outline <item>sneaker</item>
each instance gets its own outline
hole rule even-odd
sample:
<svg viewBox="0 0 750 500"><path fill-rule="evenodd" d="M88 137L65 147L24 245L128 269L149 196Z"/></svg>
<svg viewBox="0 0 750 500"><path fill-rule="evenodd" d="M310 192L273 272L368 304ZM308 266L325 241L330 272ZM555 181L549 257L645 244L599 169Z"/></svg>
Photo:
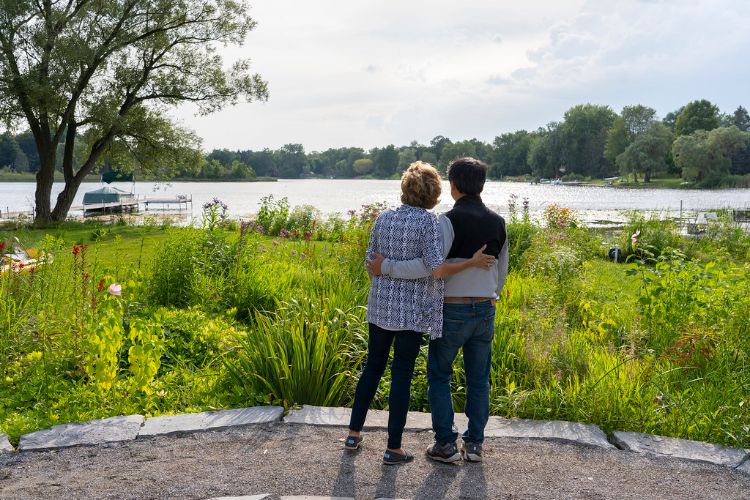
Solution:
<svg viewBox="0 0 750 500"><path fill-rule="evenodd" d="M463 441L461 449L461 456L465 461L470 462L482 462L482 445L478 443L468 442Z"/></svg>
<svg viewBox="0 0 750 500"><path fill-rule="evenodd" d="M403 455L389 450L384 451L383 464L391 465L411 462L414 459L413 454L405 450Z"/></svg>
<svg viewBox="0 0 750 500"><path fill-rule="evenodd" d="M436 443L426 450L427 457L434 460L446 463L453 463L460 460L461 456L455 442L442 444L436 442Z"/></svg>
<svg viewBox="0 0 750 500"><path fill-rule="evenodd" d="M363 435L358 436L348 436L344 443L344 448L348 450L357 450L361 445L364 439Z"/></svg>

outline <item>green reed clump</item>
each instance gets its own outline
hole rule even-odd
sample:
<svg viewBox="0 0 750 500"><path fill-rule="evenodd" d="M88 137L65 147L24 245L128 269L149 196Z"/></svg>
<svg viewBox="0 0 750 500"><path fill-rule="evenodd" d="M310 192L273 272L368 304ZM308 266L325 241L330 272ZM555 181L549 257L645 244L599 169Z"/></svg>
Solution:
<svg viewBox="0 0 750 500"><path fill-rule="evenodd" d="M287 407L297 404L336 406L348 402L357 371L364 355L365 331L362 307L351 307L346 310L331 307L330 302L324 298L286 301L280 304L278 312L270 316L257 313L254 323L236 351L226 358L228 373L249 399L258 394L265 394L273 401L281 402Z"/></svg>

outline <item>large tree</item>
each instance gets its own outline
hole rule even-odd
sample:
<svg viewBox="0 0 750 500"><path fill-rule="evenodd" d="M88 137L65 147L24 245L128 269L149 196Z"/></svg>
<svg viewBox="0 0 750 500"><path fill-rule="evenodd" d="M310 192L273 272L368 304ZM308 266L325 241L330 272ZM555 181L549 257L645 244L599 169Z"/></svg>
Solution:
<svg viewBox="0 0 750 500"><path fill-rule="evenodd" d="M733 125L737 127L739 130L747 132L750 131L750 115L746 109L742 106L739 106L734 112L731 117L731 121Z"/></svg>
<svg viewBox="0 0 750 500"><path fill-rule="evenodd" d="M675 162L682 170L682 177L687 180L699 182L704 182L713 178L718 178L728 174L732 163L731 156L737 151L746 147L750 139L750 133L741 131L733 126L725 128L718 128L710 131L702 130L697 130L693 134L681 136L676 139L672 147L672 151Z"/></svg>
<svg viewBox="0 0 750 500"><path fill-rule="evenodd" d="M615 164L618 156L623 153L630 144L641 134L650 128L655 121L656 111L652 108L638 104L640 105L626 106L623 108L620 116L616 118L612 126L608 131L604 155L611 163Z"/></svg>
<svg viewBox="0 0 750 500"><path fill-rule="evenodd" d="M607 177L611 172L611 165L604 156L604 151L607 138L607 132L618 116L607 106L587 104L573 106L564 114L564 121L561 126L564 159L566 164L565 172L580 174L593 177Z"/></svg>
<svg viewBox="0 0 750 500"><path fill-rule="evenodd" d="M632 173L636 182L639 173L643 175L644 182L649 183L652 175L667 168L666 160L672 141L672 134L670 129L661 122L653 122L650 127L636 135L634 139L621 154L617 156L616 163L622 174Z"/></svg>
<svg viewBox="0 0 750 500"><path fill-rule="evenodd" d="M680 111L676 118L674 126L675 136L688 135L698 130L703 130L710 131L720 126L720 112L718 107L707 100L703 99L690 102Z"/></svg>
<svg viewBox="0 0 750 500"><path fill-rule="evenodd" d="M266 99L266 83L256 74L250 73L248 61L238 61L227 70L218 51L224 44L241 44L254 23L243 0L0 0L0 117L13 127L24 124L31 130L39 156L35 200L37 222L64 219L83 178L108 157L115 167L128 170L135 167L163 174L180 162L181 153L197 150L196 138L173 124L165 115L165 109L184 102L196 103L200 112L207 113L242 99ZM65 185L52 208L51 193L58 154L63 155L61 164ZM74 158L79 141L85 144L84 153L76 168Z"/></svg>
<svg viewBox="0 0 750 500"><path fill-rule="evenodd" d="M506 133L496 137L493 142L494 148L491 158L491 173L493 178L500 178L504 176L516 176L531 173L527 163L527 159L534 136L525 130L520 130L512 133Z"/></svg>

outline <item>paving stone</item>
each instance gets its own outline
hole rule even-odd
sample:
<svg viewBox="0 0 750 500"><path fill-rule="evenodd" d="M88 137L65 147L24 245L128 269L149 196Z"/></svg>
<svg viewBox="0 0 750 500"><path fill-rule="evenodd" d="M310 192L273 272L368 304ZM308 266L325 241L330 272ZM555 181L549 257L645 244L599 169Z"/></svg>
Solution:
<svg viewBox="0 0 750 500"><path fill-rule="evenodd" d="M10 443L7 435L0 433L0 453L12 452L15 450L14 449Z"/></svg>
<svg viewBox="0 0 750 500"><path fill-rule="evenodd" d="M608 440L606 435L597 425L574 422L515 419L508 419L494 416L489 419L485 432L485 437L499 437L545 439L566 441L609 449L615 448Z"/></svg>
<svg viewBox="0 0 750 500"><path fill-rule="evenodd" d="M281 496L280 499L283 500L355 500L351 497L342 497L320 496Z"/></svg>
<svg viewBox="0 0 750 500"><path fill-rule="evenodd" d="M258 494L260 495L244 496L235 496L219 497L215 497L208 500L263 500L268 498L272 495L268 494Z"/></svg>
<svg viewBox="0 0 750 500"><path fill-rule="evenodd" d="M632 432L613 432L613 440L616 444L624 449L640 453L648 453L657 455L674 457L698 461L702 461L736 468L741 465L747 454L744 450L726 447L714 444Z"/></svg>
<svg viewBox="0 0 750 500"><path fill-rule="evenodd" d="M304 405L301 409L293 410L284 418L284 422L328 426L348 426L350 421L351 408L329 407L323 407ZM409 412L407 418L405 429L413 431L423 431L432 429L431 414L420 412ZM388 411L380 410L369 410L366 419L365 428L376 429L386 429L388 422ZM455 414L456 425L460 428L465 429L468 422L464 414Z"/></svg>
<svg viewBox="0 0 750 500"><path fill-rule="evenodd" d="M93 445L112 442L128 441L136 438L144 420L143 415L130 415L113 417L101 420L60 425L50 428L21 436L19 447L20 451L37 450L83 445Z"/></svg>
<svg viewBox="0 0 750 500"><path fill-rule="evenodd" d="M191 432L223 429L223 428L280 421L283 416L283 408L276 406L268 406L266 407L256 407L207 412L148 418L138 434L139 437L161 435L182 432Z"/></svg>

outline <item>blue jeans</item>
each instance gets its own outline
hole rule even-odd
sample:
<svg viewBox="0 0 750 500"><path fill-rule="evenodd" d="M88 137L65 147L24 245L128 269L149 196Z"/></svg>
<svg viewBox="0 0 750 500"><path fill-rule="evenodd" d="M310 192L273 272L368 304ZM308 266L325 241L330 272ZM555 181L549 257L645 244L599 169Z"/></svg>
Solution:
<svg viewBox="0 0 750 500"><path fill-rule="evenodd" d="M454 426L454 414L450 383L453 370L453 364L460 348L462 348L466 378L466 399L465 412L469 420L467 431L463 435L464 441L481 444L484 440L484 430L489 417L489 381L492 343L494 335L494 323L495 307L488 301L474 304L445 304L443 308L443 334L441 338L430 341L427 366L428 396L436 442L443 444L456 442L458 434Z"/></svg>
<svg viewBox="0 0 750 500"><path fill-rule="evenodd" d="M377 391L380 380L386 368L392 344L395 351L391 365L391 382L389 394L388 441L387 448L394 449L400 448L410 402L411 384L416 359L419 353L423 334L410 330L389 331L369 322L368 353L366 363L356 388L349 429L358 432L362 430L369 407Z"/></svg>

